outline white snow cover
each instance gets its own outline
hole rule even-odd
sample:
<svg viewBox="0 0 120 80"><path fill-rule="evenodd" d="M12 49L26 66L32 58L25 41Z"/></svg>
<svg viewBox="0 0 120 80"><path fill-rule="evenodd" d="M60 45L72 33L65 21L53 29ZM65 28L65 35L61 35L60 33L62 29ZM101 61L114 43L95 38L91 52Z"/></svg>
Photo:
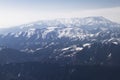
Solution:
<svg viewBox="0 0 120 80"><path fill-rule="evenodd" d="M70 47L66 47L68 48L63 48L62 51L65 51L70 49Z"/></svg>
<svg viewBox="0 0 120 80"><path fill-rule="evenodd" d="M27 32L26 30L27 36L29 38L33 35L35 34L36 29L34 28L30 28Z"/></svg>
<svg viewBox="0 0 120 80"><path fill-rule="evenodd" d="M5 37L9 35L13 36L17 38L18 37L22 34L23 37L31 38L33 35L37 36L36 39L41 39L39 38L45 39L47 38L47 34L48 36L51 32L55 32L56 36L54 37L53 35L53 38L57 39L65 37L72 39L81 40L88 39L94 37L96 37L100 35L100 32L103 31L107 30L110 26L110 25L114 27L118 27L118 25L113 22L110 21L102 17L88 17L84 18L75 18L63 19L65 18L61 19L51 20L40 21L28 24L27 24L20 26L19 27L17 31L19 32L14 31L11 33L3 36L1 37ZM99 32L96 32L96 34L90 32L86 30L88 28L82 29L87 26L89 29L89 27L93 29L97 29L98 25L100 27L101 31L97 31ZM90 48L90 45L88 44L84 44L83 47L89 46ZM108 40L111 41L115 38L111 38L111 39ZM42 32L37 31L39 30L42 30ZM108 27L103 27L107 25L108 25ZM117 44L116 42L113 44ZM52 36L51 34L50 37ZM94 40L96 39L91 39ZM120 28L120 25L119 26ZM26 30L23 30L24 29Z"/></svg>
<svg viewBox="0 0 120 80"><path fill-rule="evenodd" d="M46 35L55 30L56 27L49 27L42 33L42 37L43 39L46 38Z"/></svg>
<svg viewBox="0 0 120 80"><path fill-rule="evenodd" d="M112 54L113 53L109 53L108 58L111 58Z"/></svg>
<svg viewBox="0 0 120 80"><path fill-rule="evenodd" d="M113 44L118 45L118 42L112 42Z"/></svg>
<svg viewBox="0 0 120 80"><path fill-rule="evenodd" d="M91 45L90 43L86 43L82 45L84 46L82 47L89 47L90 49Z"/></svg>
<svg viewBox="0 0 120 80"><path fill-rule="evenodd" d="M15 37L19 37L22 33L22 31L21 31L17 33L13 36Z"/></svg>
<svg viewBox="0 0 120 80"><path fill-rule="evenodd" d="M81 47L76 47L75 49L76 51L80 51L84 49Z"/></svg>
<svg viewBox="0 0 120 80"><path fill-rule="evenodd" d="M75 51L79 51L83 50L83 47L77 47L77 45L72 45L72 46L61 49L61 51L68 51L66 50Z"/></svg>

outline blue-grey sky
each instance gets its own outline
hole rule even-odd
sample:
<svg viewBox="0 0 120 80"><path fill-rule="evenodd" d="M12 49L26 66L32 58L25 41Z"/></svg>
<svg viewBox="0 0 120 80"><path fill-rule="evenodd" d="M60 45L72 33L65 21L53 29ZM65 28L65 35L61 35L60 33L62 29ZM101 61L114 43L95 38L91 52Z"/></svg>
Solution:
<svg viewBox="0 0 120 80"><path fill-rule="evenodd" d="M7 27L22 24L29 22L36 21L42 19L62 18L65 17L69 18L70 17L77 17L94 16L103 16L113 20L113 21L120 22L120 15L119 17L120 11L120 0L0 0L0 27Z"/></svg>
<svg viewBox="0 0 120 80"><path fill-rule="evenodd" d="M120 0L0 0L0 5L4 7L19 8L24 8L31 9L29 8L36 9L37 9L41 8L39 9L43 8L42 9L59 10L57 9L62 10L70 10L68 9L72 10L76 9L74 10L83 9L92 9L101 8L116 7L120 6Z"/></svg>

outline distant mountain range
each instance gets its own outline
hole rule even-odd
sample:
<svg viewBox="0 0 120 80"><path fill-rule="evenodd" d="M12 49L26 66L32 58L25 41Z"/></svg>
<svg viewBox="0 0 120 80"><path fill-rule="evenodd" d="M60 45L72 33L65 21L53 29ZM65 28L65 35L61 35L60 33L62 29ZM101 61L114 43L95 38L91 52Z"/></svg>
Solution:
<svg viewBox="0 0 120 80"><path fill-rule="evenodd" d="M77 18L65 19L47 20L35 22L14 27L7 29L1 29L0 32L0 60L1 58L0 63L2 64L18 62L34 61L47 62L53 63L68 64L95 65L97 64L102 65L120 65L120 58L119 60L120 54L119 55L120 49L120 24L111 21L103 17L87 17L85 18Z"/></svg>

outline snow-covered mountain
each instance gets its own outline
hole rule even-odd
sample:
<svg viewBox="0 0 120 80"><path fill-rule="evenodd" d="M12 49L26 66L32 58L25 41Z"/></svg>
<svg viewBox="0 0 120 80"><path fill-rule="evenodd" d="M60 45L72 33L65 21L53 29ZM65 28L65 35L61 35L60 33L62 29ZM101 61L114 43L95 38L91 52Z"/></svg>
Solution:
<svg viewBox="0 0 120 80"><path fill-rule="evenodd" d="M1 38L2 41L1 41L3 44L2 40L3 41L10 40L9 38L11 38L11 40L13 40L17 41L22 40L26 41L26 39L29 45L29 41L34 41L40 43L40 41L44 41L43 42L46 40L51 41L59 39L66 38L73 40L85 40L92 41L105 40L110 39L110 40L114 38L119 38L120 32L119 34L120 29L120 25L111 21L106 19L107 18L101 17L87 17L82 19L80 18L62 19L51 20L41 21L36 22L19 26L4 30L2 33L5 33L0 36Z"/></svg>
<svg viewBox="0 0 120 80"><path fill-rule="evenodd" d="M22 25L15 27L7 29L1 30L2 31L0 37L0 46L3 46L9 48L16 49L22 52L35 54L39 54L40 55L39 59L47 58L59 60L63 59L70 58L70 62L72 57L73 59L77 54L86 53L90 53L92 49L93 52L91 53L99 52L98 51L95 47L107 46L107 47L111 48L110 45L114 45L119 46L120 44L120 25L107 19L103 17L87 17L85 18L78 18L62 19L48 20L40 21ZM81 63L91 63L93 61L96 54L92 55L94 54L89 55L89 61L86 61L86 57L85 60ZM105 56L105 53L104 56L108 59L113 53L112 51L108 50L108 52ZM97 45L95 44L101 44L99 45L95 46ZM81 55L81 56L85 57L82 55ZM86 50L88 51L83 51ZM101 63L103 62L98 62Z"/></svg>

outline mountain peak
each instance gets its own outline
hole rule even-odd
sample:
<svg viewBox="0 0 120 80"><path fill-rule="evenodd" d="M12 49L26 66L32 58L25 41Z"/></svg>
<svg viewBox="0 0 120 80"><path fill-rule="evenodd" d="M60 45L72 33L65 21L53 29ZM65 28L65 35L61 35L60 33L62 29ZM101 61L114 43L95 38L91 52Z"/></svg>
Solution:
<svg viewBox="0 0 120 80"><path fill-rule="evenodd" d="M78 18L62 18L51 20L42 20L35 22L30 23L21 25L16 27L9 28L9 29L2 30L1 29L0 34L12 32L27 31L33 29L31 30L36 29L48 29L50 27L59 28L70 27L74 27L72 28L76 27L87 26L91 26L95 27L95 26L99 27L103 27L107 26L105 27L115 26L119 26L119 24L113 22L101 16L90 16L92 17Z"/></svg>
<svg viewBox="0 0 120 80"><path fill-rule="evenodd" d="M101 16L96 16L94 17L86 17L82 19L81 18L81 23L84 25L90 25L103 24L111 24L115 23Z"/></svg>
<svg viewBox="0 0 120 80"><path fill-rule="evenodd" d="M98 21L100 21L111 22L109 23L113 22L108 19L102 16L96 16L92 17L85 17L91 19Z"/></svg>
<svg viewBox="0 0 120 80"><path fill-rule="evenodd" d="M80 26L79 27L82 25L100 25L98 24L102 25L100 24L104 25L111 24L109 25L113 24L117 24L107 19L102 16L91 16L91 17L77 18L60 18L52 20L42 20L35 22L27 24L21 25L20 27L21 29L30 28L41 28L39 29L43 28L52 27L56 27L60 26L58 27L62 26L71 27L71 25L74 26L72 25L76 26Z"/></svg>

